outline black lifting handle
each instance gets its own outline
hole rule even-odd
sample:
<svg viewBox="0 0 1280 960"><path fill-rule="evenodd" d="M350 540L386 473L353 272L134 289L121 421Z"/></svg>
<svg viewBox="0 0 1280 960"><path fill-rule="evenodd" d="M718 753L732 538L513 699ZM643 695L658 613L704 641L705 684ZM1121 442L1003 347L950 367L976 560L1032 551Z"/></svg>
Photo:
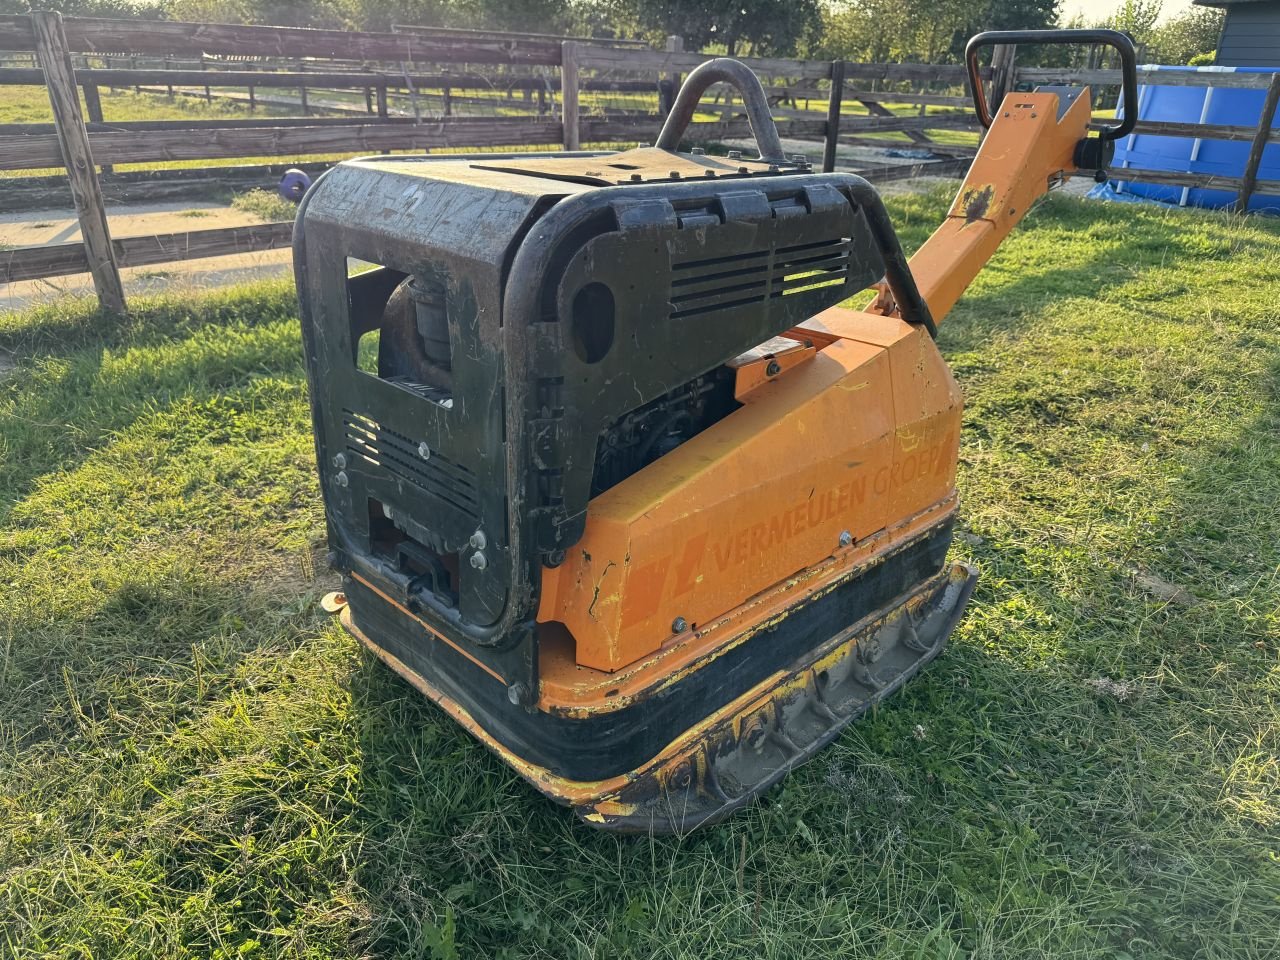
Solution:
<svg viewBox="0 0 1280 960"><path fill-rule="evenodd" d="M735 87L743 98L750 127L763 161L778 164L787 163L762 83L752 70L738 60L727 58L717 58L701 64L690 73L682 85L656 142L656 147L670 151L676 151L703 94L712 85L722 81Z"/></svg>
<svg viewBox="0 0 1280 960"><path fill-rule="evenodd" d="M1105 44L1117 50L1121 59L1123 116L1118 123L1099 126L1099 137L1110 142L1131 133L1138 119L1138 103L1136 61L1138 55L1130 37L1118 31L1103 29L1068 29L1053 30L989 31L978 34L971 38L966 46L965 57L969 80L978 117L984 128L990 128L993 121L980 76L977 57L978 51L985 46L1031 44L1072 45Z"/></svg>

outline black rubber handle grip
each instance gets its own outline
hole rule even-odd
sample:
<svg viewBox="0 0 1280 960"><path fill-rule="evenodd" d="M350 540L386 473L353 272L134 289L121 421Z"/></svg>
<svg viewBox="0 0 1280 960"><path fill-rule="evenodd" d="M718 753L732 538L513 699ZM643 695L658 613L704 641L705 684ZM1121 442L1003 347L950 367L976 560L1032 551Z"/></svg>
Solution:
<svg viewBox="0 0 1280 960"><path fill-rule="evenodd" d="M1105 140L1115 140L1130 133L1137 122L1138 109L1136 49L1131 39L1125 33L1104 29L1067 29L1057 30L988 31L973 36L966 45L965 60L977 115L984 128L990 128L993 118L988 106L978 67L977 54L982 47L998 45L1039 44L1065 45L1086 44L1105 44L1117 50L1121 59L1123 116L1119 122L1099 127L1099 137Z"/></svg>

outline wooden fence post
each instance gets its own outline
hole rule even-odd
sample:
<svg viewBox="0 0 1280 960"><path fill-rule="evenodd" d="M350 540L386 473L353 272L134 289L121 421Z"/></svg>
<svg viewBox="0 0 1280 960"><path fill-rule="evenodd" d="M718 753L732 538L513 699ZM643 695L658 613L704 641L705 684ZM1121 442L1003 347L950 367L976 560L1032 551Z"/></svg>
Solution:
<svg viewBox="0 0 1280 960"><path fill-rule="evenodd" d="M561 78L561 94L563 129L563 146L566 151L575 151L580 149L579 77L578 58L580 44L574 41L564 41L562 45Z"/></svg>
<svg viewBox="0 0 1280 960"><path fill-rule="evenodd" d="M681 83L681 74L677 71L670 71L665 78L669 93L665 104L660 104L660 113L665 117L670 111L673 105ZM666 40L665 48L667 52L676 53L684 52L684 46L683 37L679 35L669 35Z"/></svg>
<svg viewBox="0 0 1280 960"><path fill-rule="evenodd" d="M822 167L823 172L832 172L835 168L840 127L846 68L845 60L836 60L831 62L831 85L828 106Z"/></svg>
<svg viewBox="0 0 1280 960"><path fill-rule="evenodd" d="M1264 150L1271 138L1274 120L1280 100L1280 72L1272 76L1260 115L1259 122L1242 179L1236 206L1236 212L1243 214L1247 212L1248 206L1256 186L1257 176Z"/></svg>
<svg viewBox="0 0 1280 960"><path fill-rule="evenodd" d="M81 88L83 92L86 111L90 122L103 123L104 119L98 85L94 83L83 83ZM112 165L105 164L101 166L102 173L111 173L113 169Z"/></svg>
<svg viewBox="0 0 1280 960"><path fill-rule="evenodd" d="M992 54L992 77L991 96L989 108L993 115L1000 107L1005 96L1012 91L1014 84L1014 62L1016 55L1016 45L999 44L994 46Z"/></svg>
<svg viewBox="0 0 1280 960"><path fill-rule="evenodd" d="M111 312L124 313L126 308L125 296L111 239L102 195L81 110L69 49L59 12L35 11L30 14L39 60L44 72L46 86L54 117L55 127L81 229L87 259L101 306Z"/></svg>
<svg viewBox="0 0 1280 960"><path fill-rule="evenodd" d="M84 96L85 105L89 121L99 123L103 122L103 116L100 96L98 86L94 83L88 82L81 85Z"/></svg>

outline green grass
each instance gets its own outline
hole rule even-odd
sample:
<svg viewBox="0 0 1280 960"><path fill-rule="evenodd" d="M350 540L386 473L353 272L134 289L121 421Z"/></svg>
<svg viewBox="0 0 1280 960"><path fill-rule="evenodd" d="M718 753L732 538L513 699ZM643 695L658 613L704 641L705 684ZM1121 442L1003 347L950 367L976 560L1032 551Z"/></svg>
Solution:
<svg viewBox="0 0 1280 960"><path fill-rule="evenodd" d="M1262 220L1061 200L1035 210L943 327L940 341L969 397L959 481L966 527L955 551L984 571L972 606L947 652L905 690L743 814L684 840L595 834L541 798L318 612L323 531L292 291L283 283L142 306L121 324L71 304L0 318L0 354L17 360L0 397L0 954L10 957L493 957L1275 958L1280 917L1280 321L1280 224ZM934 194L889 200L907 243L917 244L943 213L945 197Z"/></svg>
<svg viewBox="0 0 1280 960"><path fill-rule="evenodd" d="M232 197L231 205L234 209L253 215L265 222L291 221L295 218L298 205L283 198L276 192L263 189L254 189Z"/></svg>
<svg viewBox="0 0 1280 960"><path fill-rule="evenodd" d="M246 105L216 97L207 103L201 98L175 96L172 100L163 94L138 93L125 89L99 88L105 122L117 122L168 119L241 119L251 116L268 117L293 115L289 109L261 105L251 114ZM52 123L52 114L47 92L43 86L2 86L0 90L0 123ZM88 115L81 93L81 108L83 115Z"/></svg>

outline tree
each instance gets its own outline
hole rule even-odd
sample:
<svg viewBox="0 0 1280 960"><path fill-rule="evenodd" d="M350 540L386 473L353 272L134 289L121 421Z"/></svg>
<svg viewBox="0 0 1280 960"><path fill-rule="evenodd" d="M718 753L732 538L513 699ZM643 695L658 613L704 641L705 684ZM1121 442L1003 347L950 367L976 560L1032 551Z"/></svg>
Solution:
<svg viewBox="0 0 1280 960"><path fill-rule="evenodd" d="M819 0L613 0L611 8L614 18L627 33L627 27L656 41L669 34L683 37L687 49L698 50L710 46L722 48L731 56L748 52L760 54L789 54L816 34L822 22Z"/></svg>
<svg viewBox="0 0 1280 960"><path fill-rule="evenodd" d="M1141 49L1151 42L1162 7L1162 0L1124 0L1112 15L1101 22L1099 26L1127 33Z"/></svg>
<svg viewBox="0 0 1280 960"><path fill-rule="evenodd" d="M165 19L165 0L0 0L0 14L25 14L33 10L50 10L60 12L68 16L120 18Z"/></svg>
<svg viewBox="0 0 1280 960"><path fill-rule="evenodd" d="M1191 64L1193 60L1207 58L1210 63L1220 37L1224 16L1223 10L1199 7L1193 7L1180 16L1156 27L1150 40L1148 57L1158 63L1177 65Z"/></svg>
<svg viewBox="0 0 1280 960"><path fill-rule="evenodd" d="M965 45L973 34L990 29L1036 29L1054 26L1057 18L1057 0L929 0L845 0L825 12L821 42L814 47L813 55L867 62L902 61L931 62L959 62Z"/></svg>

